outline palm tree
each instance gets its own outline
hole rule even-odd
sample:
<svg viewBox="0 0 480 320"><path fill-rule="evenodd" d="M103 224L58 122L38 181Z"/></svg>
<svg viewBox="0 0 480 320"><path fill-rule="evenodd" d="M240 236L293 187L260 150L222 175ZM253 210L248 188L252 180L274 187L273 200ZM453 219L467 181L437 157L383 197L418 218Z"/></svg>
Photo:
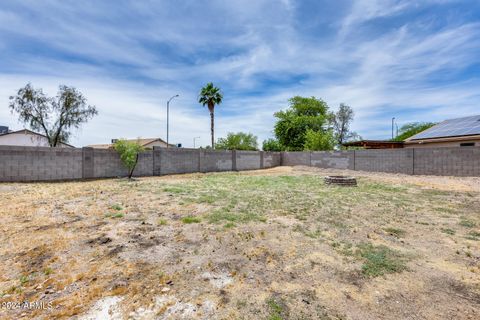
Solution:
<svg viewBox="0 0 480 320"><path fill-rule="evenodd" d="M207 105L210 113L211 121L211 144L214 149L214 107L222 102L223 96L218 87L215 87L211 82L204 86L201 90L199 96L199 101L203 106Z"/></svg>

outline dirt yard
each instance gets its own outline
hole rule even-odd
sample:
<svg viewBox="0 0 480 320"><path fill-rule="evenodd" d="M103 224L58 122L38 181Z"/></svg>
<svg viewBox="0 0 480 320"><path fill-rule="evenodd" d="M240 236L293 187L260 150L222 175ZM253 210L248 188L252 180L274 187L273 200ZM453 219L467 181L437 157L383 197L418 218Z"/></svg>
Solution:
<svg viewBox="0 0 480 320"><path fill-rule="evenodd" d="M195 174L137 179L133 182L117 179L81 182L19 184L0 184L0 319L32 318L117 319L480 319L480 178L431 177L343 172L358 177L358 187L333 187L324 185L323 176L338 172L300 167L280 167L275 169L238 173Z"/></svg>

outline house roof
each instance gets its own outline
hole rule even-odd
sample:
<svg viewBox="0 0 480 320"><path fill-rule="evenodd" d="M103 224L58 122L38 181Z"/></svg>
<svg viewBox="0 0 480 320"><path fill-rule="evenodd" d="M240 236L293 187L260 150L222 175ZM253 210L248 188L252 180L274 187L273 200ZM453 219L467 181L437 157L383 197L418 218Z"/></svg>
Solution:
<svg viewBox="0 0 480 320"><path fill-rule="evenodd" d="M34 135L42 137L46 139L49 139L45 135L32 131L28 129L22 129L20 130L14 131L10 131L6 133L2 134L0 134L0 138L1 137L8 135L21 133ZM60 143L64 145L73 148L75 148L75 146L69 144L64 142L62 142Z"/></svg>
<svg viewBox="0 0 480 320"><path fill-rule="evenodd" d="M369 149L377 149L398 148L402 148L403 146L403 141L378 140L362 140L358 141L354 141L352 142L343 143L343 146L348 147L363 147Z"/></svg>
<svg viewBox="0 0 480 320"><path fill-rule="evenodd" d="M137 142L142 146L147 146L147 145L158 141L162 142L166 144L166 143L163 139L159 138L146 138L142 139L125 139L128 141L133 142ZM90 145L86 146L89 147L99 149L108 149L113 147L112 143L108 144L98 144ZM176 147L175 145L169 144L170 147Z"/></svg>
<svg viewBox="0 0 480 320"><path fill-rule="evenodd" d="M459 137L469 136L480 135L480 114L475 116L471 116L446 120L409 138L405 142L411 141L442 138Z"/></svg>

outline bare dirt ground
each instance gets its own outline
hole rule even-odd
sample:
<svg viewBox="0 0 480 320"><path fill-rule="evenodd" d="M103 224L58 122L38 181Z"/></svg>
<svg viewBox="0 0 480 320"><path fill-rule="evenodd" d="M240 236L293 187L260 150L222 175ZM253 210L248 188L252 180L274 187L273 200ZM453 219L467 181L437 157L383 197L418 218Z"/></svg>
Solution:
<svg viewBox="0 0 480 320"><path fill-rule="evenodd" d="M274 169L235 173L195 174L137 179L132 182L120 179L79 182L21 184L0 184L0 319L34 318L111 319L460 319L478 319L480 314L480 179L397 175L313 169L304 167L280 167ZM331 174L348 174L358 177L358 187L333 187L324 185L322 177ZM24 301L35 303L28 307L16 304Z"/></svg>

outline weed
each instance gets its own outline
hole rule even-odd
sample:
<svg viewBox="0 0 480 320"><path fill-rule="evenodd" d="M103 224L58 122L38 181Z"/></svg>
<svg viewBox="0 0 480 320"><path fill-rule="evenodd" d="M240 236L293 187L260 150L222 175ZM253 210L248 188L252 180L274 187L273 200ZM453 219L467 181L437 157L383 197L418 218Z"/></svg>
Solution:
<svg viewBox="0 0 480 320"><path fill-rule="evenodd" d="M455 230L454 230L447 228L442 228L441 231L442 232L446 234L453 235L456 233Z"/></svg>
<svg viewBox="0 0 480 320"><path fill-rule="evenodd" d="M120 218L124 217L124 214L122 213L106 213L105 216L105 218Z"/></svg>
<svg viewBox="0 0 480 320"><path fill-rule="evenodd" d="M467 219L463 219L459 222L459 226L460 225L467 228L472 228L476 226L475 222L472 221Z"/></svg>
<svg viewBox="0 0 480 320"><path fill-rule="evenodd" d="M316 231L307 231L303 233L308 237L315 239L319 238L320 236L321 238L321 231L317 229Z"/></svg>
<svg viewBox="0 0 480 320"><path fill-rule="evenodd" d="M363 243L358 246L357 253L359 256L365 260L362 269L363 274L369 277L375 277L384 275L384 274L400 272L406 269L405 260L401 254L383 245L375 246L369 243Z"/></svg>
<svg viewBox="0 0 480 320"><path fill-rule="evenodd" d="M157 220L157 224L160 225L167 225L167 220L166 220L162 218L161 218Z"/></svg>
<svg viewBox="0 0 480 320"><path fill-rule="evenodd" d="M229 222L225 224L224 227L226 229L232 228L236 226L236 224L232 222Z"/></svg>
<svg viewBox="0 0 480 320"><path fill-rule="evenodd" d="M399 238L403 237L406 233L404 230L396 228L393 228L389 227L384 229L388 234L397 238Z"/></svg>
<svg viewBox="0 0 480 320"><path fill-rule="evenodd" d="M201 222L201 219L199 217L191 216L186 216L181 219L182 222L186 224L199 223Z"/></svg>
<svg viewBox="0 0 480 320"><path fill-rule="evenodd" d="M45 276L47 276L53 273L53 269L49 267L47 268L45 268L43 272Z"/></svg>
<svg viewBox="0 0 480 320"><path fill-rule="evenodd" d="M417 224L424 225L431 225L429 223L420 221L416 221Z"/></svg>
<svg viewBox="0 0 480 320"><path fill-rule="evenodd" d="M477 241L480 240L480 232L474 231L470 231L472 232L469 232L465 238L471 240Z"/></svg>
<svg viewBox="0 0 480 320"><path fill-rule="evenodd" d="M28 281L30 280L28 275L22 275L19 280L20 280L21 287L22 285L23 287L26 283L30 282Z"/></svg>
<svg viewBox="0 0 480 320"><path fill-rule="evenodd" d="M110 207L112 210L119 211L123 210L122 206L118 204L114 204L116 205L113 205Z"/></svg>
<svg viewBox="0 0 480 320"><path fill-rule="evenodd" d="M268 320L280 320L287 319L284 317L285 313L285 312L283 304L280 300L280 302L273 298L271 298L267 300L267 305L269 309L269 313Z"/></svg>

